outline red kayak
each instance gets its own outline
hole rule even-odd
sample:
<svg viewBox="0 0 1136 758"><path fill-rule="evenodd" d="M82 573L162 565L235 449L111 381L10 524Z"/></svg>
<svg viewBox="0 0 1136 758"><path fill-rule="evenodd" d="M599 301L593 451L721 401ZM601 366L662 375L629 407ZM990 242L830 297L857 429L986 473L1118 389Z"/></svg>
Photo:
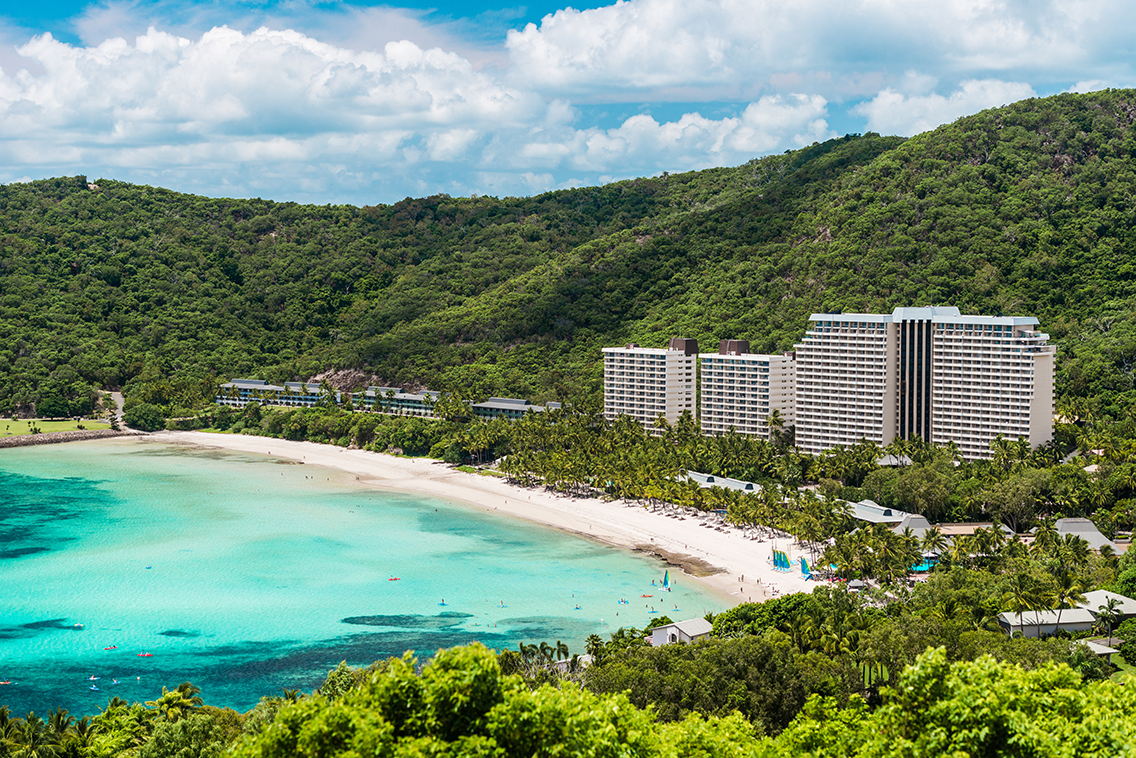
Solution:
<svg viewBox="0 0 1136 758"><path fill-rule="evenodd" d="M145 652L137 654L137 657L153 657L152 653Z"/></svg>
<svg viewBox="0 0 1136 758"><path fill-rule="evenodd" d="M106 651L113 650L117 649L117 646L113 645L112 646L106 647L103 649Z"/></svg>

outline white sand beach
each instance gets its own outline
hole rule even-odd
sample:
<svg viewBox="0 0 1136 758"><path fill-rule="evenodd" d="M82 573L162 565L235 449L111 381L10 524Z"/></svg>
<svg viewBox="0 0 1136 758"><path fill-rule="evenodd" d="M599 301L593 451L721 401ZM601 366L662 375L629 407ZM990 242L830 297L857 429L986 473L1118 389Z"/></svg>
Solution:
<svg viewBox="0 0 1136 758"><path fill-rule="evenodd" d="M333 446L252 436L193 432L161 432L148 436L153 440L226 449L283 458L353 474L360 484L456 501L554 527L618 547L654 553L682 571L675 579L701 582L732 603L764 600L776 593L809 592L817 583L806 581L798 571L785 573L774 570L771 560L772 543L750 539L734 528L715 529L690 516L684 520L651 511L634 504L562 496L537 488L527 489L508 484L503 478L457 471L447 464L424 459L411 459L360 450L350 450ZM775 546L795 560L800 554L789 539L778 539Z"/></svg>

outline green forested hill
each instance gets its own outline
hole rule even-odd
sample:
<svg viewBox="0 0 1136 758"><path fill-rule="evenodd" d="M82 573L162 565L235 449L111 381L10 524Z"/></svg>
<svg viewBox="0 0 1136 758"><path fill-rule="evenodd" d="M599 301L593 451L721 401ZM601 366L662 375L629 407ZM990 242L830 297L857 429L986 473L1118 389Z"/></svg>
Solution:
<svg viewBox="0 0 1136 758"><path fill-rule="evenodd" d="M1118 415L1129 403L1136 350L1136 265L1131 252L1136 208L1136 92L1125 90L1031 100L977 114L906 141L872 135L849 137L737 166L516 199L430 197L377 207L310 206L254 200L215 200L81 176L0 187L0 411L27 410L35 403L82 405L90 387L147 382L175 403L218 375L258 375L275 380L307 377L331 368L359 368L379 381L548 399L595 398L599 387L599 347L631 340L653 345L676 333L712 344L724 337L748 338L757 350L790 350L813 310L889 310L898 305L953 304L969 312L1037 315L1061 346L1059 392Z"/></svg>

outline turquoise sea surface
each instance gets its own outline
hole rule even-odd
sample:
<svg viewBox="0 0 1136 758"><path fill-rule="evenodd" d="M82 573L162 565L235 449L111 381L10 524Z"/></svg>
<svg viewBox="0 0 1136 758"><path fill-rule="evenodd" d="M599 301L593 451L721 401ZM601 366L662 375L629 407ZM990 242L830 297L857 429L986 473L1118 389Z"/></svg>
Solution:
<svg viewBox="0 0 1136 758"><path fill-rule="evenodd" d="M664 613L677 621L723 610L724 602L703 588L680 580L671 593L660 592L663 563L560 532L457 503L360 487L349 475L266 457L131 439L0 449L0 682L0 703L19 715L62 707L79 714L96 712L112 695L135 701L155 699L165 687L192 680L209 704L247 710L262 696L316 688L341 659L358 666L412 649L427 657L437 649L478 640L493 648L516 647L519 642L562 641L579 654L589 633L606 636L620 626L640 627Z"/></svg>

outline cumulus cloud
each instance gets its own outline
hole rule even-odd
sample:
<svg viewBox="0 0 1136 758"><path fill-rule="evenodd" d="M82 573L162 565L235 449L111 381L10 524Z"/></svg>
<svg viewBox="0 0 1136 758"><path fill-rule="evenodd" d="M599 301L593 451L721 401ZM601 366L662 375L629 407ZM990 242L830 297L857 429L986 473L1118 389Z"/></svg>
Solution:
<svg viewBox="0 0 1136 758"><path fill-rule="evenodd" d="M388 42L381 51L361 53L331 46L295 31L262 29L248 34L220 26L192 40L151 29L131 43L119 37L92 47L72 47L44 33L17 49L19 53L44 72L37 76L26 70L0 73L0 127L8 141L57 142L57 149L76 149L80 155L111 149L133 162L148 154L161 161L165 153L253 160L321 158L320 150L384 149L409 135L422 134L436 160L454 159L484 131L510 124L528 124L543 114L546 107L537 95L512 88L473 70L469 61L449 51L422 48L408 41Z"/></svg>
<svg viewBox="0 0 1136 758"><path fill-rule="evenodd" d="M1031 86L1021 82L1006 82L995 80L970 80L962 83L959 89L947 96L937 94L907 95L887 88L870 100L856 106L853 111L867 117L868 128L882 133L908 136L929 130L958 118L987 108L1000 106L1036 95Z"/></svg>
<svg viewBox="0 0 1136 758"><path fill-rule="evenodd" d="M1090 4L1068 0L1021 2L1001 0L869 0L859 3L829 0L619 0L614 5L582 11L566 8L508 34L507 46L518 77L544 90L582 93L602 89L641 91L700 84L732 89L789 79L798 84L809 82L817 93L833 96L863 95L874 78L866 74L913 68L970 72L969 79L983 73L1018 71L1048 74L1114 57L1112 49L1101 51L1100 40L1116 36L1136 20L1136 9L1129 3L1111 0Z"/></svg>
<svg viewBox="0 0 1136 758"><path fill-rule="evenodd" d="M836 136L826 122L826 101L820 96L793 95L789 97L768 96L748 105L739 116L711 119L696 113L688 113L675 120L661 122L649 115L641 114L630 117L612 129L589 128L575 129L568 125L530 130L527 135L511 135L513 139L500 138L486 152L486 162L518 169L568 169L623 177L656 173L661 170L659 156L666 156L663 166L668 170L683 170L736 163L773 150L797 147Z"/></svg>
<svg viewBox="0 0 1136 758"><path fill-rule="evenodd" d="M297 199L367 202L435 191L516 194L625 177L730 164L856 130L911 135L977 110L1034 95L1132 85L1134 76L1127 31L1136 21L1136 5L1120 0L860 0L621 0L589 11L564 8L522 28L487 31L486 18L446 19L431 11L386 6L366 8L339 2L238 0L223 4L165 0L105 0L70 21L81 44L0 24L0 180L83 172L213 194L259 194Z"/></svg>

